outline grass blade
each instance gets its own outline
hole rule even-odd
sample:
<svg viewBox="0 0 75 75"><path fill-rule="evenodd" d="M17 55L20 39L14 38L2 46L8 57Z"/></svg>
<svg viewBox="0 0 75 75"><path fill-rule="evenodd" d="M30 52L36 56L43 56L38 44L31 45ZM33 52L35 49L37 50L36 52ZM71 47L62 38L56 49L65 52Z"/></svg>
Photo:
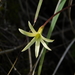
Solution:
<svg viewBox="0 0 75 75"><path fill-rule="evenodd" d="M39 0L39 2L37 8L34 19L34 23L33 26L37 20L39 13L43 0Z"/></svg>
<svg viewBox="0 0 75 75"><path fill-rule="evenodd" d="M51 25L48 32L47 38L50 38L53 30L57 21L58 18L60 13L59 14L55 16L52 20ZM43 64L46 51L46 49L44 49L43 53L40 60L38 71L38 75L41 75L42 66ZM62 10L63 7L66 2L66 0L61 0L61 1L59 0L57 6L55 12L57 12L61 10ZM59 2L60 1L60 4ZM59 4L59 5L58 6L58 4Z"/></svg>

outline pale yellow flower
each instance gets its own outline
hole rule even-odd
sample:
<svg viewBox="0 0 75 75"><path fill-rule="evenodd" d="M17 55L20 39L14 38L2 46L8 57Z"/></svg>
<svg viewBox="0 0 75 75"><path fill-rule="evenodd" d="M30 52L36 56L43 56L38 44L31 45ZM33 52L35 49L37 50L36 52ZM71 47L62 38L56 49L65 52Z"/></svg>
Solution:
<svg viewBox="0 0 75 75"><path fill-rule="evenodd" d="M54 40L50 40L50 39L48 39L42 36L42 32L44 28L44 26L42 26L38 29L38 31L36 31L28 20L28 24L31 31L31 32L28 32L21 29L19 28L19 30L22 34L30 37L35 37L26 45L25 48L22 50L22 52L26 50L29 48L35 43L35 55L37 59L38 56L39 55L39 49L40 49L40 42L46 49L51 50L47 45L45 42L53 42ZM31 33L31 32L33 32Z"/></svg>

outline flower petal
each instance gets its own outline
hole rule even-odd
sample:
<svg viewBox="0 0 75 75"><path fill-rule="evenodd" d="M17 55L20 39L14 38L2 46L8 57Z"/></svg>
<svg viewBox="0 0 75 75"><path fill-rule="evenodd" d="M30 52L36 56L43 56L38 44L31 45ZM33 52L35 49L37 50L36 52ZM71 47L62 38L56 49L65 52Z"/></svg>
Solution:
<svg viewBox="0 0 75 75"><path fill-rule="evenodd" d="M30 37L34 37L36 35L33 33L31 33L23 30L19 28L19 30L22 34Z"/></svg>
<svg viewBox="0 0 75 75"><path fill-rule="evenodd" d="M28 23L30 30L34 33L36 33L35 29L33 27L30 22L29 20Z"/></svg>
<svg viewBox="0 0 75 75"><path fill-rule="evenodd" d="M43 33L42 32L44 28L43 24L38 30L39 33Z"/></svg>
<svg viewBox="0 0 75 75"><path fill-rule="evenodd" d="M41 38L41 42L44 47L49 50L51 50L43 40Z"/></svg>
<svg viewBox="0 0 75 75"><path fill-rule="evenodd" d="M40 40L37 40L35 43L35 53L36 59L38 57L40 46Z"/></svg>
<svg viewBox="0 0 75 75"><path fill-rule="evenodd" d="M32 46L36 40L34 37L26 46L22 51L22 52L26 50Z"/></svg>
<svg viewBox="0 0 75 75"><path fill-rule="evenodd" d="M51 40L46 38L41 35L42 39L47 42L53 42L55 40Z"/></svg>

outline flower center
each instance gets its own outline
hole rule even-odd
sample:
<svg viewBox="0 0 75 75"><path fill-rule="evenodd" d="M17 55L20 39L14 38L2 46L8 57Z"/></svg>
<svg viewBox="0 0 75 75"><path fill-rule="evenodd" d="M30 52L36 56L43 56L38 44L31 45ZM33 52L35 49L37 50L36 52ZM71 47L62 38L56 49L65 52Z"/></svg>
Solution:
<svg viewBox="0 0 75 75"><path fill-rule="evenodd" d="M41 38L40 37L40 34L38 32L35 37L37 39Z"/></svg>

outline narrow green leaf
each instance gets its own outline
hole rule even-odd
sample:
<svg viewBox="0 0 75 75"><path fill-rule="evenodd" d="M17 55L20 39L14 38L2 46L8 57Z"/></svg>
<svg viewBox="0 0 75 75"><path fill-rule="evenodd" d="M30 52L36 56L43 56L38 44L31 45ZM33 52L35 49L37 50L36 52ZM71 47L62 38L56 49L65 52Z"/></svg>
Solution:
<svg viewBox="0 0 75 75"><path fill-rule="evenodd" d="M59 16L59 14L55 16L52 20L49 30L47 37L48 38L50 38L55 26ZM46 49L44 47L44 50L40 60L40 62L38 70L38 75L41 75L42 66L44 61L44 58L46 53ZM58 2L59 4L58 6L58 3L55 11L56 12L57 12L61 10L62 10L63 7L66 2L66 0L60 0L62 1L59 0ZM60 1L60 4L59 2L59 1Z"/></svg>
<svg viewBox="0 0 75 75"><path fill-rule="evenodd" d="M34 19L34 25L38 17L39 13L43 0L39 0L39 1L36 12Z"/></svg>

